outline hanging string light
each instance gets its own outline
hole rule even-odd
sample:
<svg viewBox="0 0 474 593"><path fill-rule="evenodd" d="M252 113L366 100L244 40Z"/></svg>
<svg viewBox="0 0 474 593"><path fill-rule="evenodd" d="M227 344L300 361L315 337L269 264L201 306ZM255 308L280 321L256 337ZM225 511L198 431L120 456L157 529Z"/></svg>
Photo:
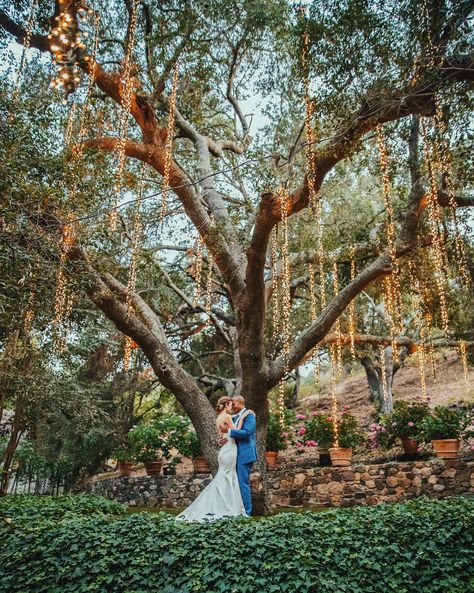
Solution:
<svg viewBox="0 0 474 593"><path fill-rule="evenodd" d="M434 275L440 304L440 308L443 330L446 335L449 331L449 322L446 298L445 285L445 259L443 237L441 230L441 219L440 210L437 198L437 190L431 151L429 146L424 118L420 118L420 126L423 142L423 150L429 181L429 189L426 196L426 200L428 213L428 221L433 244L433 249L435 264L435 268Z"/></svg>
<svg viewBox="0 0 474 593"><path fill-rule="evenodd" d="M436 366L434 346L433 338L433 334L432 321L433 317L431 313L426 313L425 318L427 323L428 339L428 351L430 363L432 377L436 380L437 376L437 371Z"/></svg>
<svg viewBox="0 0 474 593"><path fill-rule="evenodd" d="M133 340L129 336L125 336L124 346L123 363L123 367L125 372L128 372L130 369L131 355L133 347Z"/></svg>
<svg viewBox="0 0 474 593"><path fill-rule="evenodd" d="M23 40L23 48L19 67L17 73L17 77L9 112L9 124L12 120L12 112L16 104L19 94L22 80L27 61L27 54L30 48L36 9L38 0L30 0L29 16Z"/></svg>
<svg viewBox="0 0 474 593"><path fill-rule="evenodd" d="M437 132L435 142L436 153L438 158L438 165L442 176L445 182L448 197L449 211L454 230L454 241L457 263L460 275L466 286L470 286L471 280L468 270L467 261L464 245L461 235L457 213L457 208L453 178L453 167L447 139L447 128L445 122L441 105L437 96L435 96L435 104L436 108L434 120L435 128Z"/></svg>
<svg viewBox="0 0 474 593"><path fill-rule="evenodd" d="M172 161L173 141L174 127L176 108L178 76L178 63L176 62L173 67L172 87L168 103L168 122L165 149L165 161L163 178L162 199L160 218L162 227L167 211L167 196L169 189L171 165Z"/></svg>
<svg viewBox="0 0 474 593"><path fill-rule="evenodd" d="M288 195L284 188L280 187L277 193L279 203L281 220L281 262L282 260L281 295L282 310L281 321L282 351L284 360L284 370L282 378L279 384L278 403L277 405L280 424L284 429L285 416L284 387L284 379L285 375L288 371L288 357L291 344L290 315L291 306L290 283L291 281L289 259L289 238L288 215Z"/></svg>
<svg viewBox="0 0 474 593"><path fill-rule="evenodd" d="M321 312L326 306L326 288L325 284L324 261L323 234L322 211L322 204L319 200L317 207L316 227L317 243L317 251L319 268L320 286L320 294Z"/></svg>
<svg viewBox="0 0 474 593"><path fill-rule="evenodd" d="M342 345L341 324L340 317L338 317L335 323L336 341L336 366L338 375L341 376L343 371L342 364ZM337 263L335 260L333 263L332 277L333 275L333 293L336 298L339 292L338 272Z"/></svg>
<svg viewBox="0 0 474 593"><path fill-rule="evenodd" d="M211 308L212 302L212 282L213 284L212 269L213 267L211 255L208 252L208 271L206 285L205 306L205 310L207 317L207 325L210 321Z"/></svg>
<svg viewBox="0 0 474 593"><path fill-rule="evenodd" d="M410 280L410 284L414 290L414 294L412 300L412 311L415 324L418 331L419 343L417 347L418 362L420 378L422 397L423 401L427 399L426 377L426 366L424 340L424 330L422 314L421 292L419 282L415 272L415 265L411 258L408 262L408 271Z"/></svg>
<svg viewBox="0 0 474 593"><path fill-rule="evenodd" d="M391 196L391 187L388 168L388 153L382 128L379 124L376 129L377 142L379 151L382 176L383 193L385 205L386 215L385 224L386 228L388 248L392 270L390 275L386 277L384 284L386 291L386 309L390 312L392 337L394 355L396 356L397 349L394 338L401 330L401 315L400 292L399 267L396 252L396 241L393 206Z"/></svg>
<svg viewBox="0 0 474 593"><path fill-rule="evenodd" d="M193 306L196 306L201 297L201 281L203 262L203 255L204 243L202 239L201 235L198 235L197 241L196 252L196 256L194 264L194 268L193 272L195 283L195 288L193 302Z"/></svg>
<svg viewBox="0 0 474 593"><path fill-rule="evenodd" d="M309 200L309 206L312 212L316 214L317 195L316 186L316 171L314 154L315 138L315 132L313 124L313 119L315 111L314 101L310 97L309 68L309 37L308 32L305 26L301 51L301 65L304 76L304 89L305 117L304 121L307 145L306 156L307 173L306 177L308 188ZM305 23L306 15L306 7L300 6L300 17Z"/></svg>
<svg viewBox="0 0 474 593"><path fill-rule="evenodd" d="M271 301L272 313L272 334L274 346L276 348L280 334L281 324L281 316L279 310L280 299L279 298L280 286L277 265L277 228L276 226L272 228L270 240L271 244L271 267L272 289Z"/></svg>
<svg viewBox="0 0 474 593"><path fill-rule="evenodd" d="M349 304L349 325L350 347L351 355L353 360L355 360L355 303L353 298ZM352 282L355 278L356 273L354 253L354 249L355 248L351 247L350 274L350 282Z"/></svg>
<svg viewBox="0 0 474 593"><path fill-rule="evenodd" d="M126 50L125 54L120 97L120 101L122 109L119 120L119 129L118 138L116 146L117 160L117 167L115 177L115 200L109 216L109 224L111 231L115 230L117 222L117 206L122 187L126 156L125 152L126 142L128 132L129 118L132 102L132 89L133 85L132 66L133 51L135 42L135 36L137 20L137 12L138 0L132 0Z"/></svg>
<svg viewBox="0 0 474 593"><path fill-rule="evenodd" d="M334 432L333 447L337 449L339 448L339 410L337 397L336 392L336 380L337 358L336 346L333 342L330 346L331 376L331 392L332 406L333 428Z"/></svg>
<svg viewBox="0 0 474 593"><path fill-rule="evenodd" d="M74 231L71 224L65 224L62 229L61 246L59 256L59 266L57 271L53 310L54 314L53 320L54 336L53 350L60 352L62 348L62 326L64 321L70 313L72 305L71 299L68 294L66 277L65 272L65 265L70 250L75 240Z"/></svg>
<svg viewBox="0 0 474 593"><path fill-rule="evenodd" d="M470 388L470 384L468 370L468 366L467 353L466 342L463 340L459 340L459 347L460 355L463 367L464 380L466 393Z"/></svg>
<svg viewBox="0 0 474 593"><path fill-rule="evenodd" d="M84 57L86 47L81 38L88 36L85 31L81 37L80 18L94 13L80 0L59 0L59 14L54 19L56 23L47 38L51 41L50 48L53 56L53 60L58 66L58 73L51 83L51 87L64 89L66 96L75 91L81 80L81 70L80 65Z"/></svg>
<svg viewBox="0 0 474 593"><path fill-rule="evenodd" d="M385 351L385 347L382 343L379 347L379 352L381 364L381 369L382 389L382 393L383 401L386 402L388 397L388 389L386 372Z"/></svg>
<svg viewBox="0 0 474 593"><path fill-rule="evenodd" d="M308 285L310 296L310 311L311 321L314 321L316 318L317 312L315 290L315 275L313 266L310 262L308 265L308 275L309 279L308 281Z"/></svg>

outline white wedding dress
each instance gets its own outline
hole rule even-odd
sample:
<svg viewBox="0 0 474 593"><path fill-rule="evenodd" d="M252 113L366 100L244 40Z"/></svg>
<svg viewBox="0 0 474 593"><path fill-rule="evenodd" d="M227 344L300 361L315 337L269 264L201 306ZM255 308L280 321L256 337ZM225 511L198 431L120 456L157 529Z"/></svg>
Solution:
<svg viewBox="0 0 474 593"><path fill-rule="evenodd" d="M247 516L242 501L236 469L237 447L235 441L226 434L222 438L227 438L227 442L221 448L218 455L218 470L214 478L194 501L181 513L177 516L178 520L202 522L236 516Z"/></svg>

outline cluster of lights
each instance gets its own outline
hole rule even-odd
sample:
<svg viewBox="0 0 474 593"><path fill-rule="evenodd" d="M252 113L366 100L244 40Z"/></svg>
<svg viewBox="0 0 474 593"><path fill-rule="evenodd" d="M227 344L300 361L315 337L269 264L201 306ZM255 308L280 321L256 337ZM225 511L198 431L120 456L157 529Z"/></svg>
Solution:
<svg viewBox="0 0 474 593"><path fill-rule="evenodd" d="M65 272L65 263L72 245L74 244L75 238L72 225L67 224L63 226L62 232L61 247L59 257L59 267L57 272L53 311L54 311L53 324L55 330L54 349L57 353L63 349L65 340L64 337L65 331L60 332L65 321L71 313L72 305L72 295L68 295L67 284Z"/></svg>
<svg viewBox="0 0 474 593"><path fill-rule="evenodd" d="M201 235L198 235L197 241L196 252L196 256L195 260L193 273L195 284L195 288L193 302L193 306L196 306L201 297L201 282L203 262L203 255L204 243L202 239Z"/></svg>
<svg viewBox="0 0 474 593"><path fill-rule="evenodd" d="M439 164L439 168L445 182L447 191L450 214L454 230L454 235L455 249L460 275L467 287L472 283L468 271L467 260L463 242L461 236L457 214L457 209L453 179L452 160L448 145L446 138L447 130L443 115L442 108L437 97L435 97L436 112L434 120L437 133L437 137L435 143Z"/></svg>
<svg viewBox="0 0 474 593"><path fill-rule="evenodd" d="M310 262L308 265L308 285L310 296L310 309L311 321L314 321L316 318L317 310L316 306L315 285L315 275L313 266Z"/></svg>
<svg viewBox="0 0 474 593"><path fill-rule="evenodd" d="M207 316L207 324L209 324L210 316L211 312L212 298L212 282L213 284L212 271L213 265L211 256L208 251L208 270L206 283L205 306L205 312Z"/></svg>
<svg viewBox="0 0 474 593"><path fill-rule="evenodd" d="M288 359L291 342L290 315L291 307L290 284L291 280L289 260L289 236L288 213L288 195L284 188L280 187L277 193L279 203L281 219L281 248L282 272L281 287L282 291L281 300L282 309L281 324L282 346L284 361L284 370L282 378L279 384L278 403L278 413L281 426L284 427L284 377L288 369Z"/></svg>
<svg viewBox="0 0 474 593"><path fill-rule="evenodd" d="M321 311L326 307L326 289L325 285L324 262L323 234L322 211L322 204L319 200L317 207L316 225L317 245L317 252L319 268L320 288L320 297Z"/></svg>
<svg viewBox="0 0 474 593"><path fill-rule="evenodd" d="M14 106L18 98L20 87L27 61L27 53L30 48L35 14L38 0L31 0L29 12L29 17L23 41L23 46L21 59L17 74L17 78L12 98L12 105L11 110ZM12 120L9 118L10 124Z"/></svg>
<svg viewBox="0 0 474 593"><path fill-rule="evenodd" d="M125 372L128 372L130 370L131 356L132 351L133 347L133 340L129 336L125 336L124 346L123 363L123 367Z"/></svg>
<svg viewBox="0 0 474 593"><path fill-rule="evenodd" d="M432 318L434 317L429 312L425 314L425 318L427 323L428 337L428 348L431 370L433 379L436 379L437 375L437 372L434 351L434 347L432 325Z"/></svg>
<svg viewBox="0 0 474 593"><path fill-rule="evenodd" d="M467 353L466 342L463 340L459 340L459 347L460 355L463 367L464 380L466 393L470 390L470 385L468 371L468 366Z"/></svg>
<svg viewBox="0 0 474 593"><path fill-rule="evenodd" d="M337 359L337 355L336 346L333 342L330 345L331 375L331 389L332 411L333 420L334 436L333 447L337 449L339 448L339 410L337 397L336 392L336 381Z"/></svg>
<svg viewBox="0 0 474 593"><path fill-rule="evenodd" d="M166 140L165 151L165 160L163 178L161 213L160 216L162 226L167 212L167 196L170 185L170 175L172 159L174 126L175 119L177 96L178 72L178 64L174 63L173 70L172 86L168 104L168 120Z"/></svg>
<svg viewBox="0 0 474 593"><path fill-rule="evenodd" d="M382 391L383 402L386 402L388 397L388 389L386 372L385 353L385 346L381 343L379 347L379 352L381 367Z"/></svg>
<svg viewBox="0 0 474 593"><path fill-rule="evenodd" d="M117 207L119 196L122 190L122 185L126 158L125 149L128 130L129 118L132 102L132 89L133 85L132 68L133 49L134 49L137 20L137 8L138 0L132 0L127 43L124 61L123 73L120 97L122 109L119 124L119 129L118 138L116 146L117 158L117 163L115 187L115 200L109 216L109 225L111 230L114 231L117 223Z"/></svg>
<svg viewBox="0 0 474 593"><path fill-rule="evenodd" d="M349 327L350 347L351 355L353 360L355 360L355 306L354 299L352 299L349 304ZM354 254L354 250L355 249L351 248L350 273L350 283L355 279L356 272Z"/></svg>
<svg viewBox="0 0 474 593"><path fill-rule="evenodd" d="M434 275L440 303L441 316L444 333L448 335L449 327L449 322L444 281L445 283L445 258L441 218L440 209L437 197L437 191L432 152L428 142L426 126L424 118L420 118L424 157L429 179L429 189L426 196L429 227L433 243L433 247L435 264L435 271Z"/></svg>
<svg viewBox="0 0 474 593"><path fill-rule="evenodd" d="M279 313L279 278L277 268L277 227L273 227L271 233L270 239L271 247L271 267L272 289L271 303L272 311L272 330L273 342L275 349L278 342L278 339L280 328L281 317Z"/></svg>
<svg viewBox="0 0 474 593"><path fill-rule="evenodd" d="M59 14L55 18L56 23L48 37L50 41L50 48L53 55L53 59L59 68L57 76L51 82L52 88L60 88L65 91L66 96L75 91L81 80L81 70L79 65L84 58L84 54L86 47L82 39L79 24L79 19L82 14L90 14L94 12L80 0L59 0Z"/></svg>
<svg viewBox="0 0 474 593"><path fill-rule="evenodd" d="M342 364L342 343L341 324L340 317L338 317L335 323L336 343L336 366L338 375L341 376L343 371ZM338 270L336 260L333 263L332 277L333 275L333 293L336 298L339 292Z"/></svg>
<svg viewBox="0 0 474 593"><path fill-rule="evenodd" d="M127 309L130 314L132 307L132 294L134 293L136 286L138 259L138 255L142 234L141 207L142 203L143 189L144 184L143 180L144 164L142 163L140 170L140 177L137 200L136 200L133 220L132 245L129 272L127 287Z"/></svg>
<svg viewBox="0 0 474 593"><path fill-rule="evenodd" d="M384 284L386 309L391 321L392 343L394 354L396 357L397 350L394 338L396 334L400 332L401 322L400 289L399 282L399 268L396 253L396 243L394 217L394 212L391 197L391 188L388 167L388 154L384 135L381 127L379 124L376 129L377 142L379 151L383 190L386 214L386 220L385 220L389 253L392 270L391 274L385 278Z"/></svg>
<svg viewBox="0 0 474 593"><path fill-rule="evenodd" d="M426 379L426 369L425 350L423 341L424 337L424 331L422 313L420 284L415 272L415 265L413 261L409 259L408 264L408 272L411 286L415 292L412 301L412 308L413 318L418 331L419 340L419 344L417 347L418 361L422 395L422 399L426 400L427 396Z"/></svg>

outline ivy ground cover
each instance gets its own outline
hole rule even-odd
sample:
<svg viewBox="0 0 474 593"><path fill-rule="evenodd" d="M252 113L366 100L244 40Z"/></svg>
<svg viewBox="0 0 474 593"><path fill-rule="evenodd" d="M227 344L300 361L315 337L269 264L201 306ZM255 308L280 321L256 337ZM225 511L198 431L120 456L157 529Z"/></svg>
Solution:
<svg viewBox="0 0 474 593"><path fill-rule="evenodd" d="M137 593L270 593L274 592L339 593L472 593L474 586L473 542L474 538L474 500L460 497L437 500L423 498L400 504L330 510L326 512L282 513L260 520L231 519L209 524L182 524L166 513L141 513L127 514L122 506L99 497L86 496L42 497L19 496L0 498L0 593L71 593L92 592Z"/></svg>

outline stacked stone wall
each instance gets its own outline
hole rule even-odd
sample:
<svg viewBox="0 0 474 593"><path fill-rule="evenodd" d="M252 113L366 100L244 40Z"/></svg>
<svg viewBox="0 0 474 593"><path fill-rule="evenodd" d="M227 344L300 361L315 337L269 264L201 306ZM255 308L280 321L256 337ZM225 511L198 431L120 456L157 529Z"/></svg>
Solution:
<svg viewBox="0 0 474 593"><path fill-rule="evenodd" d="M457 494L474 494L474 460L452 460L446 461L435 459L426 461L396 462L374 465L359 465L343 468L311 466L278 469L269 474L269 493L273 507L330 507L399 502L423 495L437 498ZM163 508L183 508L189 505L210 481L211 475L189 476L127 477L112 477L90 482L83 488L86 492L98 494L131 506ZM253 490L259 489L258 480L253 479Z"/></svg>

